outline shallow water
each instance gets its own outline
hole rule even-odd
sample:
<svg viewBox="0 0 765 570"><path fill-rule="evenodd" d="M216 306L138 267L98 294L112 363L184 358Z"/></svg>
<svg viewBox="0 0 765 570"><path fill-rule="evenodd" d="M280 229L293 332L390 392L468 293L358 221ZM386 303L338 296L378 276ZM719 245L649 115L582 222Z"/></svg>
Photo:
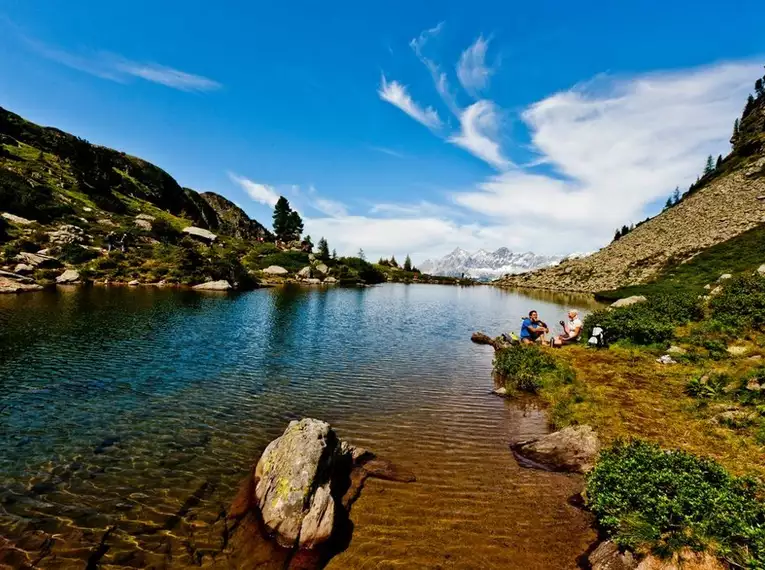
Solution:
<svg viewBox="0 0 765 570"><path fill-rule="evenodd" d="M521 405L490 396L491 349L468 341L474 329L494 333L518 327L521 315L535 307L549 324L562 319L567 305L582 305L582 299L555 296L531 297L487 287L464 288L421 285L388 285L365 289L273 289L241 294L213 294L157 289L79 288L0 298L0 547L4 553L0 561L13 567L83 568L97 559L104 568L209 566L220 547L219 520L259 452L294 418L311 415L333 423L340 435L414 471L419 481L408 485L370 479L353 509L354 534L348 549L330 561L330 568L575 568L577 558L594 538L586 515L566 502L582 485L577 477L519 469L506 443L546 432L544 417L531 404Z"/></svg>

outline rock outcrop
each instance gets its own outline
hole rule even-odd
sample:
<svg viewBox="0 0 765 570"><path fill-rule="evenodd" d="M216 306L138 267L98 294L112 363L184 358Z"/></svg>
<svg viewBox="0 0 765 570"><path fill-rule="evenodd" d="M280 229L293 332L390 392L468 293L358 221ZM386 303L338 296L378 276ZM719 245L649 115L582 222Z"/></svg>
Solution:
<svg viewBox="0 0 765 570"><path fill-rule="evenodd" d="M38 253L20 252L13 259L19 262L31 266L34 268L54 268L61 265L58 260L50 256Z"/></svg>
<svg viewBox="0 0 765 570"><path fill-rule="evenodd" d="M284 268L280 266L272 265L263 270L263 274L264 273L268 275L281 276L287 275L290 272Z"/></svg>
<svg viewBox="0 0 765 570"><path fill-rule="evenodd" d="M56 277L56 284L68 284L78 282L80 279L80 275L78 271L71 269L67 269L63 273Z"/></svg>
<svg viewBox="0 0 765 570"><path fill-rule="evenodd" d="M220 291L226 291L232 289L231 285L228 281L224 280L220 280L216 281L211 281L203 283L193 286L193 289L197 290Z"/></svg>
<svg viewBox="0 0 765 570"><path fill-rule="evenodd" d="M600 543L589 555L587 559L590 565L591 570L636 570L638 563L636 558L630 551L622 552L617 545L609 540L607 540Z"/></svg>
<svg viewBox="0 0 765 570"><path fill-rule="evenodd" d="M33 291L38 291L43 289L43 287L39 285L9 278L5 276L0 276L0 293L19 293Z"/></svg>
<svg viewBox="0 0 765 570"><path fill-rule="evenodd" d="M217 235L210 231L203 228L192 226L183 228L182 232L206 242L211 243L217 239Z"/></svg>
<svg viewBox="0 0 765 570"><path fill-rule="evenodd" d="M243 239L263 239L270 240L273 236L264 226L249 217L244 211L231 201L217 194L210 192L204 192L199 195L216 214L215 220L211 222L210 227L224 234Z"/></svg>
<svg viewBox="0 0 765 570"><path fill-rule="evenodd" d="M84 243L86 239L85 231L80 227L68 224L64 224L59 226L57 230L52 231L48 233L49 241L54 244L64 245L65 244L75 244Z"/></svg>
<svg viewBox="0 0 765 570"><path fill-rule="evenodd" d="M250 477L246 480L232 506L229 517L240 523L249 516L257 519L267 535L273 537L282 547L298 551L312 550L327 545L347 522L349 509L358 496L366 478L375 477L404 482L414 481L416 477L367 451L342 441L328 423L313 418L291 422L283 434L267 446ZM245 529L235 539L236 548L244 548L248 541L257 541L260 537L254 535L253 526L244 524Z"/></svg>
<svg viewBox="0 0 765 570"><path fill-rule="evenodd" d="M600 450L600 443L596 433L590 426L570 426L558 431L547 435L535 440L519 442L511 445L513 451L520 463L526 466L537 467L555 471L563 471L581 473L587 473L592 469Z"/></svg>
<svg viewBox="0 0 765 570"><path fill-rule="evenodd" d="M644 302L648 299L644 296L640 295L635 295L619 299L610 305L611 308L618 308L625 307Z"/></svg>

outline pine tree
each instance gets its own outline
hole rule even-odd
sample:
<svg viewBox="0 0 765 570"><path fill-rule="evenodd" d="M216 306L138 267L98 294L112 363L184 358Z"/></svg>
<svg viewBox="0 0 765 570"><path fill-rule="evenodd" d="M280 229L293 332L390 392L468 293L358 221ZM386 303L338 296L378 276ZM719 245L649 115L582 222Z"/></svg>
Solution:
<svg viewBox="0 0 765 570"><path fill-rule="evenodd" d="M739 136L740 121L737 117L734 122L733 133L730 140L731 145L735 148L738 142Z"/></svg>
<svg viewBox="0 0 765 570"><path fill-rule="evenodd" d="M323 236L318 243L318 258L323 261L326 261L330 259L330 255L327 241Z"/></svg>
<svg viewBox="0 0 765 570"><path fill-rule="evenodd" d="M755 100L753 96L754 95L749 94L744 110L742 114L742 119L747 117L751 112L754 108L755 104Z"/></svg>
<svg viewBox="0 0 765 570"><path fill-rule="evenodd" d="M613 241L617 241L622 237L621 230L620 228L617 228L614 235Z"/></svg>
<svg viewBox="0 0 765 570"><path fill-rule="evenodd" d="M708 155L705 166L704 171L704 175L711 174L714 170L714 161L712 155Z"/></svg>
<svg viewBox="0 0 765 570"><path fill-rule="evenodd" d="M679 187L676 187L676 188L673 193L672 198L672 205L677 205L680 201L680 194Z"/></svg>
<svg viewBox="0 0 765 570"><path fill-rule="evenodd" d="M390 260L390 266L398 268L399 266L397 260L395 259L395 255L393 255Z"/></svg>
<svg viewBox="0 0 765 570"><path fill-rule="evenodd" d="M362 248L360 248L357 256L358 258L364 261L366 260L366 257L364 252Z"/></svg>
<svg viewBox="0 0 765 570"><path fill-rule="evenodd" d="M299 240L304 228L303 222L300 216L297 211L292 210L289 215L288 220L288 235L290 240Z"/></svg>
<svg viewBox="0 0 765 570"><path fill-rule="evenodd" d="M408 272L412 271L412 265L411 260L409 255L407 255L403 266L404 271L408 271Z"/></svg>
<svg viewBox="0 0 765 570"><path fill-rule="evenodd" d="M273 215L273 228L276 238L281 241L289 241L291 237L290 222L290 216L292 212L288 201L285 197L281 196L280 197L275 205Z"/></svg>
<svg viewBox="0 0 765 570"><path fill-rule="evenodd" d="M333 249L332 252L332 260L337 260L337 253L335 249Z"/></svg>
<svg viewBox="0 0 765 570"><path fill-rule="evenodd" d="M669 197L667 200L666 204L665 202L664 210L666 210L672 207L673 206L672 197Z"/></svg>
<svg viewBox="0 0 765 570"><path fill-rule="evenodd" d="M630 231L628 226L627 225L623 225L621 230L622 236L624 236L628 234L629 232Z"/></svg>
<svg viewBox="0 0 765 570"><path fill-rule="evenodd" d="M718 156L715 167L716 170L720 169L720 168L722 165L722 160L723 160L721 155L718 155Z"/></svg>
<svg viewBox="0 0 765 570"><path fill-rule="evenodd" d="M755 91L758 99L759 98L765 96L765 88L763 84L763 80L762 78L758 78L755 83Z"/></svg>

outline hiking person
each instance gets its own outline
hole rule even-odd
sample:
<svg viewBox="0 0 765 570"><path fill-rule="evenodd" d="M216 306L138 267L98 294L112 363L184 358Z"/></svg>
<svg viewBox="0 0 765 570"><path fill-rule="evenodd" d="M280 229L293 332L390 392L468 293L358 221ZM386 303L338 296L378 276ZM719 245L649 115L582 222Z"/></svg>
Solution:
<svg viewBox="0 0 765 570"><path fill-rule="evenodd" d="M563 326L564 334L556 336L551 343L552 346L557 347L577 342L581 335L583 328L583 324L576 310L570 310L568 313L568 322L560 321L560 324Z"/></svg>
<svg viewBox="0 0 765 570"><path fill-rule="evenodd" d="M537 310L530 310L528 317L522 320L520 335L521 343L527 344L542 343L545 341L544 335L549 332L547 325L539 319Z"/></svg>

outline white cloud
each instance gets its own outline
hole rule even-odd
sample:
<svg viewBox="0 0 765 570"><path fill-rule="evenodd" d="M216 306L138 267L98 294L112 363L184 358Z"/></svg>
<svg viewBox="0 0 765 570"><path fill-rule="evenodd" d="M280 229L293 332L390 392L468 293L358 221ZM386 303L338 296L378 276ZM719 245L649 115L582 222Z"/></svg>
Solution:
<svg viewBox="0 0 765 570"><path fill-rule="evenodd" d="M477 157L498 169L503 170L510 166L509 160L503 156L498 140L501 119L494 103L487 100L480 100L463 110L460 116L461 131L449 137L448 141L465 149Z"/></svg>
<svg viewBox="0 0 765 570"><path fill-rule="evenodd" d="M488 86L489 80L494 71L486 65L485 61L489 40L479 36L473 44L462 53L456 68L457 75L460 82L468 93L474 94Z"/></svg>
<svg viewBox="0 0 765 570"><path fill-rule="evenodd" d="M439 35L444 26L443 20L437 26L424 31L416 38L410 40L410 46L420 60L426 67L430 73L435 87L441 98L453 114L459 115L460 110L455 97L451 91L446 73L442 72L437 64L431 59L425 56L423 52L423 48L430 39Z"/></svg>
<svg viewBox="0 0 765 570"><path fill-rule="evenodd" d="M487 179L473 191L454 194L457 203L493 220L516 228L529 248L542 252L594 249L607 243L615 227L644 218L646 205L669 194L675 186L685 187L700 174L706 155L727 152L732 121L739 113L752 81L761 72L759 63L740 62L722 64L668 73L649 74L632 78L610 78L606 77L551 96L529 107L521 116L530 130L533 145L548 168L548 173L535 173L528 170L512 170Z"/></svg>
<svg viewBox="0 0 765 570"><path fill-rule="evenodd" d="M400 152L386 147L374 146L370 146L369 148L378 152L391 156L399 158L403 158L406 156Z"/></svg>
<svg viewBox="0 0 765 570"><path fill-rule="evenodd" d="M397 107L414 119L431 129L437 129L441 127L442 123L435 109L431 107L423 108L416 103L408 93L406 87L395 80L388 82L383 74L381 86L378 92L381 99Z"/></svg>
<svg viewBox="0 0 765 570"><path fill-rule="evenodd" d="M340 217L347 216L348 212L346 206L341 202L329 199L316 197L310 204L318 211L331 217Z"/></svg>
<svg viewBox="0 0 765 570"><path fill-rule="evenodd" d="M121 83L126 83L133 77L175 89L188 92L205 92L219 89L223 86L216 81L203 76L190 73L152 62L136 62L115 54L104 52L92 52L84 55L72 53L52 47L22 35L21 37L28 46L41 56L76 70L104 79Z"/></svg>
<svg viewBox="0 0 765 570"><path fill-rule="evenodd" d="M124 73L155 83L179 90L190 92L194 91L201 92L215 90L221 88L221 84L203 76L192 74L154 63L141 63L123 60L116 64L115 69L119 72Z"/></svg>
<svg viewBox="0 0 765 570"><path fill-rule="evenodd" d="M273 207L278 200L280 195L273 186L254 182L246 178L232 173L228 173L229 178L238 185L254 200L260 203Z"/></svg>

